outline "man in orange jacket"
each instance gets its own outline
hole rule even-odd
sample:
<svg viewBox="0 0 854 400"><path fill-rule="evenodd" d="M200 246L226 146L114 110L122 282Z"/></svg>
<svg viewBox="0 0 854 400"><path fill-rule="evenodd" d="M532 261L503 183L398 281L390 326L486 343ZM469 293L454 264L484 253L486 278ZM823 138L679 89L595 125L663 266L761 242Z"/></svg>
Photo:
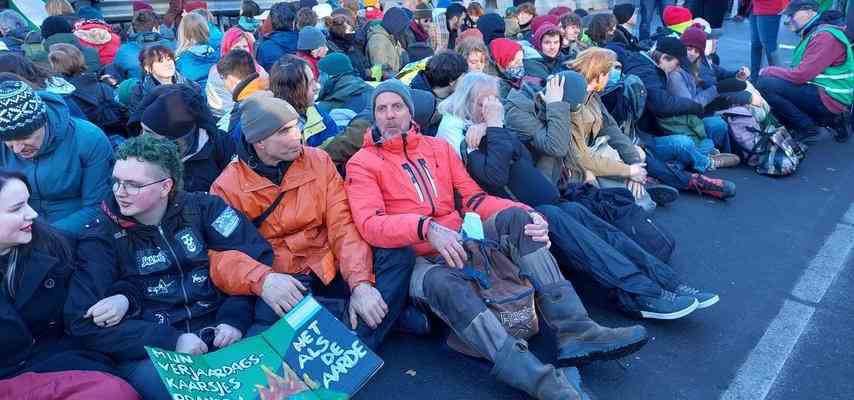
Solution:
<svg viewBox="0 0 854 400"><path fill-rule="evenodd" d="M561 274L557 264L548 249L548 224L543 217L524 204L487 195L470 177L457 154L445 140L420 135L418 126L412 120L414 109L409 89L397 80L387 80L375 89L371 105L375 120L374 127L366 132L363 147L348 161L346 188L356 228L371 245L383 247L411 246L418 255L410 284L410 294L415 301L429 307L449 325L464 349L486 358L495 364L492 372L498 379L539 399L580 399L580 389L569 383L563 370L544 364L528 351L525 341L512 337L474 290L463 270L467 257L459 231L463 222L460 211L477 213L482 219L486 238L501 242L503 251L518 265L520 275L529 278L536 291L537 309L556 334L559 366L571 366L599 359L611 359L631 353L640 348L647 340L645 329L640 326L612 329L603 327L591 320L573 287Z"/></svg>
<svg viewBox="0 0 854 400"><path fill-rule="evenodd" d="M248 97L241 105L242 113L240 122L243 135L238 146L238 159L231 162L211 187L211 193L221 197L232 207L241 211L255 224L262 236L270 242L275 254L273 264L268 266L238 252L222 252L212 255L211 278L219 288L228 294L259 295L263 301L256 302L255 325L249 335L265 329L298 303L306 292L313 291L317 299L352 328L369 347L376 348L390 329L406 303L408 284L415 259L410 249L372 249L360 236L353 223L342 180L329 156L322 150L303 146L300 121L294 108L268 91L259 91ZM350 289L341 291L345 284Z"/></svg>

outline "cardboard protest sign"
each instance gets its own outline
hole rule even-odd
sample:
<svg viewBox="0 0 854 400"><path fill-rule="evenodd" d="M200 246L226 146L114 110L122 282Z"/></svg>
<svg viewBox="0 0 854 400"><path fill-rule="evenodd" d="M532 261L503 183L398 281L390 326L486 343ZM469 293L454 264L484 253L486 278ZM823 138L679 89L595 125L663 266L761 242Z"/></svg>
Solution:
<svg viewBox="0 0 854 400"><path fill-rule="evenodd" d="M346 327L309 295L267 331L214 352L196 356L148 347L146 349L162 380L175 400L330 400L347 399L358 391L383 365L383 361L369 349Z"/></svg>

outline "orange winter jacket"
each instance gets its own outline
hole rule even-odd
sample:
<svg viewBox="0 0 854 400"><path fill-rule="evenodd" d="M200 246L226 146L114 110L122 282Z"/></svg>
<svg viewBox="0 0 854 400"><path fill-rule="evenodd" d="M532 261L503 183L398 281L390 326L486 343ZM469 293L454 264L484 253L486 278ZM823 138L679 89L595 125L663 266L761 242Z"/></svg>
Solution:
<svg viewBox="0 0 854 400"><path fill-rule="evenodd" d="M211 252L211 276L215 284L224 292L234 295L260 294L264 278L271 272L294 274L315 273L326 285L334 279L339 269L343 278L351 288L362 282L374 283L371 247L362 239L354 226L342 180L329 156L324 151L306 146L302 155L287 169L282 184L278 186L255 172L241 159L233 160L211 186L211 193L223 198L231 207L242 211L251 221L263 213L274 201L281 191L286 192L281 202L259 227L260 234L270 242L275 254L272 269L237 251Z"/></svg>
<svg viewBox="0 0 854 400"><path fill-rule="evenodd" d="M413 246L417 255L430 255L437 254L426 239L430 221L434 221L450 229L459 231L463 219L455 207L454 190L461 194L462 212L476 212L484 221L502 210L513 207L531 208L523 204L487 195L468 174L458 155L445 140L421 135L416 127L405 134L377 144L370 128L365 134L363 146L347 163L347 173L346 186L354 221L360 233L372 246L390 248Z"/></svg>

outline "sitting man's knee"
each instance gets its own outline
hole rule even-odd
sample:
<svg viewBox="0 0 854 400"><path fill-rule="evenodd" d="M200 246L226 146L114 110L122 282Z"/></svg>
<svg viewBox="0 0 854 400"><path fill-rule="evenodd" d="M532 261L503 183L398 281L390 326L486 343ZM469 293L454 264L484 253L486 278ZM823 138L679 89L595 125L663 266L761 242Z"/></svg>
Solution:
<svg viewBox="0 0 854 400"><path fill-rule="evenodd" d="M532 219L528 211L518 207L513 207L500 211L494 218L494 223L496 231L501 235L516 233L524 229L524 226L531 223Z"/></svg>

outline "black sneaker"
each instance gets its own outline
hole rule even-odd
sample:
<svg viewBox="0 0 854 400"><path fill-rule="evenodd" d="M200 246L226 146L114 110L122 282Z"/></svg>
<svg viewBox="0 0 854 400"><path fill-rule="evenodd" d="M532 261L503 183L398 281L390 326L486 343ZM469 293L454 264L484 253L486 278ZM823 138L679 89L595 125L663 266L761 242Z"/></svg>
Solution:
<svg viewBox="0 0 854 400"><path fill-rule="evenodd" d="M431 332L431 323L428 315L417 307L411 304L407 304L392 327L393 330L397 332L420 336L428 336Z"/></svg>
<svg viewBox="0 0 854 400"><path fill-rule="evenodd" d="M709 307L717 303L720 299L716 293L704 292L698 289L689 286L685 284L681 284L673 291L678 295L694 297L698 302L698 309L701 309Z"/></svg>
<svg viewBox="0 0 854 400"><path fill-rule="evenodd" d="M640 308L639 313L644 318L669 320L678 319L687 316L697 309L698 305L698 300L691 296L678 295L673 292L663 290L659 296L636 296L635 301Z"/></svg>
<svg viewBox="0 0 854 400"><path fill-rule="evenodd" d="M652 183L648 183L643 186L651 198L657 205L665 205L674 202L679 196L678 190L668 185Z"/></svg>

